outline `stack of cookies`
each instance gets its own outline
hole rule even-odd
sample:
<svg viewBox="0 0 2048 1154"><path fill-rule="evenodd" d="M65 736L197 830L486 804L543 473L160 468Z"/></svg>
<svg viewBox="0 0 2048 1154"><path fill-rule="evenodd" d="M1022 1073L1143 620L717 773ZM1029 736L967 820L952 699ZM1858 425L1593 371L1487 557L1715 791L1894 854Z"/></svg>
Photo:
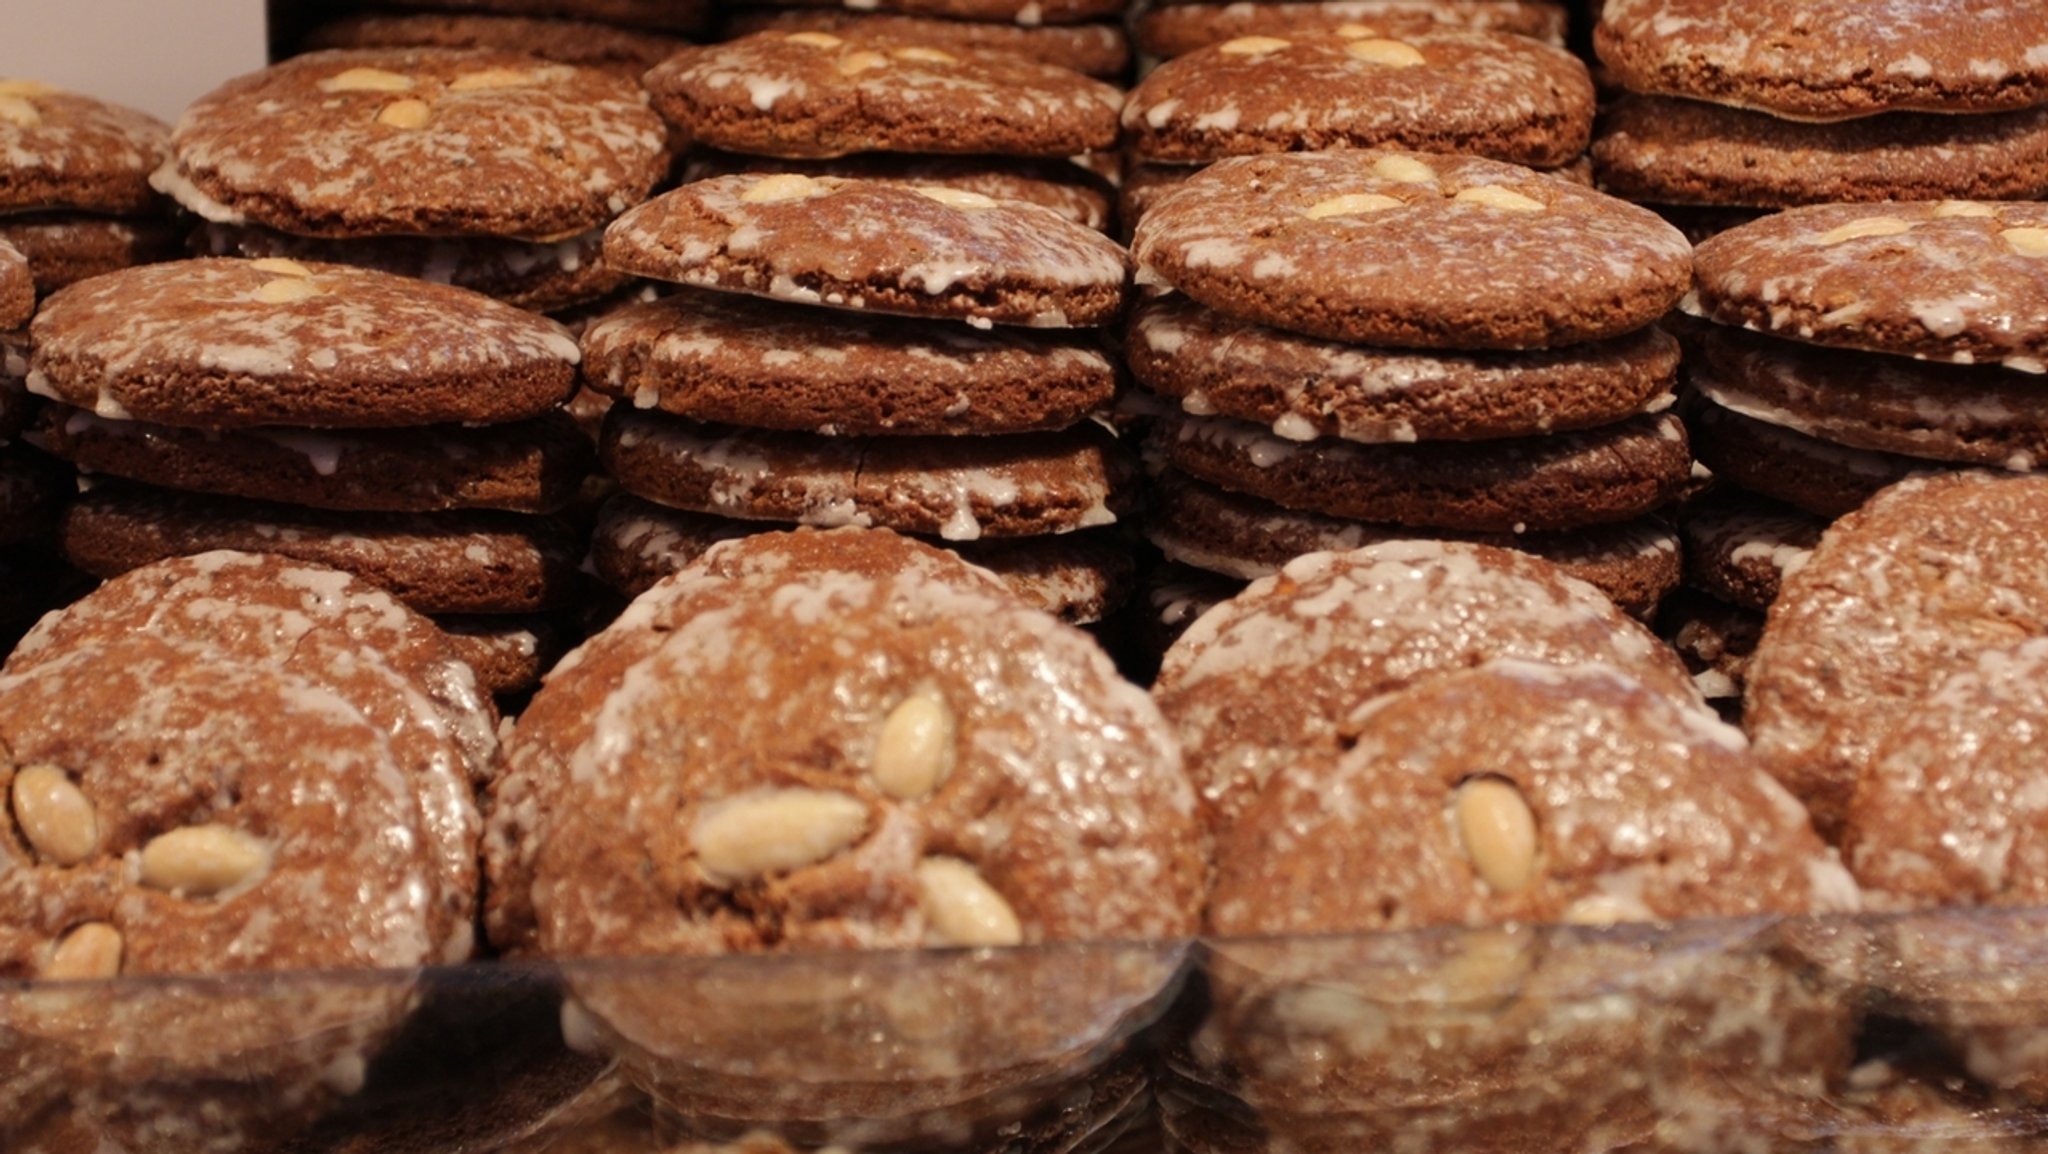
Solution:
<svg viewBox="0 0 2048 1154"><path fill-rule="evenodd" d="M1569 17L1564 5L1546 0L1236 0L1227 4L1206 0L1167 0L1140 9L1134 18L1135 47L1149 59L1167 60L1210 45L1244 37L1293 37L1335 32L1349 25L1364 25L1390 36L1450 28L1514 33L1563 46Z"/></svg>
<svg viewBox="0 0 2048 1154"><path fill-rule="evenodd" d="M1667 411L1679 356L1674 340L1652 326L1688 285L1691 251L1680 234L1647 211L1526 168L1475 158L1364 150L1238 158L1213 165L1161 200L1139 225L1134 248L1140 282L1179 291L1144 301L1132 315L1127 352L1138 381L1179 408L1158 421L1151 445L1161 469L1158 509L1146 529L1168 558L1243 580L1272 572L1295 554L1401 535L1479 537L1550 556L1637 613L1646 613L1677 580L1676 537L1648 516L1685 488L1692 465L1682 425Z"/></svg>
<svg viewBox="0 0 2048 1154"><path fill-rule="evenodd" d="M1628 92L1606 110L1593 154L1601 186L1626 198L1658 206L1697 239L1776 207L1832 202L1939 199L2031 199L2048 191L2048 52L2048 11L2030 3L1990 12L1966 4L1890 3L1838 0L1790 5L1741 3L1737 0L1613 0L1605 5L1592 40L1608 75Z"/></svg>
<svg viewBox="0 0 2048 1154"><path fill-rule="evenodd" d="M600 575L634 591L746 523L877 526L944 540L1013 575L1044 607L1076 622L1100 618L1128 587L1128 550L1097 532L1129 508L1134 467L1114 435L1088 418L1115 395L1117 372L1096 331L1120 315L1127 272L1124 250L1067 211L945 184L781 173L734 174L695 181L630 213L608 231L605 259L615 267L694 290L624 308L591 325L583 339L587 385L622 400L607 417L600 455L627 494L607 508L592 549ZM658 105L693 137L758 150L958 147L973 152L1067 153L1115 138L1114 90L1053 66L799 33L765 33L679 55L650 76Z"/></svg>
<svg viewBox="0 0 2048 1154"><path fill-rule="evenodd" d="M63 524L63 550L81 568L104 577L163 557L223 547L280 552L349 569L428 614L489 614L515 649L534 642L522 615L575 604L580 594L580 540L548 515L571 499L591 463L588 442L557 409L574 385L578 348L560 324L469 291L345 265L207 258L126 269L63 289L46 301L35 322L29 387L50 399L27 437L97 478ZM540 654L530 654L523 677L538 677Z"/></svg>
<svg viewBox="0 0 2048 1154"><path fill-rule="evenodd" d="M1585 65L1563 48L1506 32L1437 28L1391 33L1371 23L1350 22L1329 30L1306 29L1282 35L1243 36L1190 51L1156 68L1132 90L1122 112L1128 164L1123 199L1123 225L1134 228L1148 204L1205 164L1230 156L1373 146L1486 157L1539 169L1556 169L1580 158L1592 133L1595 93Z"/></svg>

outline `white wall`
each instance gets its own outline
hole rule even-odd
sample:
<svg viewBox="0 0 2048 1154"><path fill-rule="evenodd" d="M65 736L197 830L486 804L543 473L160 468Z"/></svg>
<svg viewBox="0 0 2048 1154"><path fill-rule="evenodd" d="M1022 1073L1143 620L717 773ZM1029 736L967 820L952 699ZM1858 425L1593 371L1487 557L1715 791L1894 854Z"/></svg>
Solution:
<svg viewBox="0 0 2048 1154"><path fill-rule="evenodd" d="M188 102L229 78L265 64L264 0L0 0L0 77L33 79L141 109L170 122Z"/></svg>

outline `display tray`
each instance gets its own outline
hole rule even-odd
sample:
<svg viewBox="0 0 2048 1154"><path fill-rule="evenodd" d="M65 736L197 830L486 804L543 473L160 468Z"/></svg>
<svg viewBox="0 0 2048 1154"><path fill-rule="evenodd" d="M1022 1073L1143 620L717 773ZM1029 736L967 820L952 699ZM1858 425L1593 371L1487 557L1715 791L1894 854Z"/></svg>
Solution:
<svg viewBox="0 0 2048 1154"><path fill-rule="evenodd" d="M640 1153L706 1148L1094 1152L1559 1151L2034 1150L2048 1134L2048 910L1838 918L1719 920L1606 928L1556 927L984 950L536 962L502 961L402 972L277 974L0 985L0 1149L15 1154Z"/></svg>

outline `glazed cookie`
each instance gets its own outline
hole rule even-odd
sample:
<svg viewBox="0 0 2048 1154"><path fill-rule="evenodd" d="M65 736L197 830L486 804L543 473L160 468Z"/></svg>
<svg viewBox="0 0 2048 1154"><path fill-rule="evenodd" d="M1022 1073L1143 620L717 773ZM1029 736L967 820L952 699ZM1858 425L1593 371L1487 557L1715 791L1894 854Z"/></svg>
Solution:
<svg viewBox="0 0 2048 1154"><path fill-rule="evenodd" d="M1029 27L1051 24L1056 25L1117 18L1125 8L1121 0L776 0L775 6L815 8L845 8L863 12L874 11L984 23L1009 23ZM741 5L766 4L770 0L740 0Z"/></svg>
<svg viewBox="0 0 2048 1154"><path fill-rule="evenodd" d="M1126 342L1128 364L1140 384L1179 403L1192 416L1216 415L1268 425L1276 436L1301 442L1324 436L1362 442L1476 440L1527 435L1602 425L1642 411L1663 399L1677 379L1677 341L1653 326L1607 342L1536 352L1409 353L1319 340L1236 320L1176 295L1142 301L1132 311Z"/></svg>
<svg viewBox="0 0 2048 1154"><path fill-rule="evenodd" d="M1068 69L1002 53L954 52L928 44L810 32L763 32L720 44L683 50L647 74L645 82L658 111L691 140L718 148L777 156L830 156L872 151L1060 157L1115 146L1121 94L1116 88Z"/></svg>
<svg viewBox="0 0 2048 1154"><path fill-rule="evenodd" d="M1686 415L1691 444L1698 460L1719 478L1748 491L1830 521L1854 510L1883 488L1911 476L1943 471L1944 467L1926 460L1840 446L1773 424L1756 420L1712 404L1703 404Z"/></svg>
<svg viewBox="0 0 2048 1154"><path fill-rule="evenodd" d="M70 210L113 215L139 214L153 210L161 203L148 184L149 175L165 158L169 133L165 125L141 112L25 79L0 79L0 184L0 211Z"/></svg>
<svg viewBox="0 0 2048 1154"><path fill-rule="evenodd" d="M200 255L336 263L378 270L479 292L520 309L542 312L565 310L601 299L629 282L625 274L609 269L602 261L603 231L594 229L552 242L489 237L399 237L323 238L294 236L257 226L208 223L192 235L191 247Z"/></svg>
<svg viewBox="0 0 2048 1154"><path fill-rule="evenodd" d="M487 14L369 12L343 16L317 25L301 38L298 51L424 47L497 50L522 53L563 63L616 70L635 78L690 42L681 37L586 20Z"/></svg>
<svg viewBox="0 0 2048 1154"><path fill-rule="evenodd" d="M1694 388L1721 407L1836 444L1906 456L2029 471L2048 461L2048 395L2039 376L1992 366L1958 366L1804 345L1721 327L1702 336L1700 369L1692 374Z"/></svg>
<svg viewBox="0 0 2048 1154"><path fill-rule="evenodd" d="M171 259L182 254L182 231L168 220L153 217L115 218L68 212L31 212L0 216L0 243L11 245L26 257L38 292L45 295L84 279L135 265Z"/></svg>
<svg viewBox="0 0 2048 1154"><path fill-rule="evenodd" d="M654 29L689 36L705 32L711 25L709 4L704 0L383 0L380 7L403 10L428 10L436 12L479 12L532 17L576 19L629 27Z"/></svg>
<svg viewBox="0 0 2048 1154"><path fill-rule="evenodd" d="M1738 491L1724 490L1682 506L1676 517L1684 544L1685 578L1689 585L1732 605L1763 613L1777 598L1784 579L1806 563L1829 521L1804 511Z"/></svg>
<svg viewBox="0 0 2048 1154"><path fill-rule="evenodd" d="M1796 5L1730 3L1725 0L1607 0L1592 40L1614 83L1633 91L1690 97L1762 110L1788 119L1837 120L1890 111L1986 112L2048 103L2048 12L2029 6L2000 11L1996 20L1964 3L1914 0L1824 0Z"/></svg>
<svg viewBox="0 0 2048 1154"><path fill-rule="evenodd" d="M1680 234L1648 211L1530 170L1481 159L1360 150L1236 158L1211 165L1155 204L1137 225L1132 246L1140 283L1169 284L1219 312L1327 339L1407 347L1536 348L1604 339L1642 328L1661 316L1685 292L1691 249Z"/></svg>
<svg viewBox="0 0 2048 1154"><path fill-rule="evenodd" d="M1011 433L1066 428L1111 399L1117 385L1117 370L1098 342L1088 338L1011 329L986 332L941 323L892 318L868 318L723 294L689 292L623 308L590 325L582 340L586 384L644 409L756 428L850 435Z"/></svg>
<svg viewBox="0 0 2048 1154"><path fill-rule="evenodd" d="M1339 440L1292 442L1252 425L1215 418L1173 417L1161 422L1154 434L1165 459L1178 469L1210 483L1294 509L1371 522L1485 532L1552 530L1627 520L1668 504L1688 486L1692 461L1682 422L1673 414L1638 416L1595 429L1498 441L1363 445Z"/></svg>
<svg viewBox="0 0 2048 1154"><path fill-rule="evenodd" d="M1100 79L1114 80L1122 75L1132 59L1129 39L1120 24L1107 22L1033 25L962 20L875 11L869 12L820 8L762 9L742 8L725 12L722 23L726 39L762 32L820 32L863 40L878 40L924 45L958 53L999 52L1065 68Z"/></svg>
<svg viewBox="0 0 2048 1154"><path fill-rule="evenodd" d="M696 424L683 419L617 407L608 416L600 455L605 468L625 489L673 507L730 517L822 526L854 525L936 536L952 541L1058 533L1111 524L1131 508L1136 468L1117 439L1091 424L1054 432L997 437L839 438Z"/></svg>
<svg viewBox="0 0 2048 1154"><path fill-rule="evenodd" d="M829 307L958 319L985 329L997 323L1047 327L1095 326L1115 318L1123 301L1127 257L1121 248L1102 235L1036 205L1006 202L954 189L783 174L716 178L687 185L627 213L607 230L604 256L614 267L646 277Z"/></svg>
<svg viewBox="0 0 2048 1154"><path fill-rule="evenodd" d="M3 239L0 239L0 329L19 329L27 325L35 310L36 300L36 287L30 265L25 255Z"/></svg>
<svg viewBox="0 0 2048 1154"><path fill-rule="evenodd" d="M1171 471L1157 478L1144 532L1168 559L1246 581L1272 575L1295 557L1311 552L1346 551L1370 544L1417 536L1414 530L1291 511L1256 498L1221 490ZM1680 554L1677 533L1654 519L1637 520L1560 532L1480 535L1437 534L1444 539L1460 539L1527 552L1598 588L1630 615L1644 619L1680 580Z"/></svg>
<svg viewBox="0 0 2048 1154"><path fill-rule="evenodd" d="M578 569L582 548L578 537L555 520L491 511L469 511L438 514L338 513L236 498L194 495L127 484L103 484L82 495L68 511L60 531L64 551L76 566L104 578L165 558L222 549L278 554L345 570L423 613L523 613L573 604L584 593L584 578Z"/></svg>
<svg viewBox="0 0 2048 1154"><path fill-rule="evenodd" d="M1745 703L1750 730L1773 773L1811 806L1823 831L1840 828L1858 777L1867 770L1891 725L1944 680L1988 650L2006 648L2048 633L2048 593L2041 570L2048 478L1969 471L1905 481L1890 487L1828 530L1805 566L1787 577L1753 661Z"/></svg>
<svg viewBox="0 0 2048 1154"><path fill-rule="evenodd" d="M2042 262L2048 259L2048 208L2038 204L1948 201L1869 205L1827 205L1792 208L1708 239L1697 252L1696 291L1686 299L1686 311L1709 319L1819 344L1963 363L1998 362L2025 373L2048 373L2048 292L2043 291Z"/></svg>
<svg viewBox="0 0 2048 1154"><path fill-rule="evenodd" d="M635 84L611 71L543 62L525 54L424 48L309 53L230 81L188 106L172 138L172 159L151 179L188 209L213 222L257 224L300 235L489 235L551 241L592 230L645 198L668 164L665 130ZM313 166L303 150L316 144L324 160Z"/></svg>
<svg viewBox="0 0 2048 1154"><path fill-rule="evenodd" d="M1355 713L1375 698L1438 674L1503 656L1559 664L1606 662L1688 708L1703 709L1689 674L1670 650L1591 587L1535 557L1480 545L1432 541L1391 541L1349 552L1306 554L1199 619L1166 655L1153 693L1179 733L1212 830L1229 828L1280 766L1328 765L1346 749Z"/></svg>
<svg viewBox="0 0 2048 1154"><path fill-rule="evenodd" d="M1404 33L1395 38L1366 24L1350 24L1332 32L1240 37L1189 52L1154 69L1130 93L1121 113L1127 148L1140 159L1188 164L1253 153L1376 147L1482 156L1537 168L1561 166L1583 152L1592 134L1595 93L1583 63L1563 49L1509 33L1447 29Z"/></svg>
<svg viewBox="0 0 2048 1154"><path fill-rule="evenodd" d="M567 623L545 615L443 615L433 619L446 635L450 649L472 670L482 691L496 697L529 692L537 687L546 671L572 648L577 634Z"/></svg>
<svg viewBox="0 0 2048 1154"><path fill-rule="evenodd" d="M393 427L443 422L491 423L535 416L556 406L571 393L580 352L560 324L470 292L370 270L281 260L201 259L127 269L70 287L47 299L31 332L36 345L28 384L32 390L107 417L216 428L274 425Z"/></svg>
<svg viewBox="0 0 2048 1154"><path fill-rule="evenodd" d="M858 153L840 157L788 159L704 150L694 152L685 165L683 183L742 173L762 175L788 174L867 180L884 180L920 187L948 188L1001 200L1016 200L1040 205L1090 229L1107 230L1115 197L1107 180L1066 158L926 155L901 153Z"/></svg>
<svg viewBox="0 0 2048 1154"><path fill-rule="evenodd" d="M77 408L47 405L24 439L86 471L188 491L254 498L326 509L408 512L487 508L549 514L569 505L594 462L592 446L568 416L557 413L530 421L480 427L428 426L407 429L321 430L261 427L220 431L107 419Z"/></svg>
<svg viewBox="0 0 2048 1154"><path fill-rule="evenodd" d="M1562 5L1536 0L1289 0L1282 2L1239 0L1233 3L1164 3L1138 13L1134 27L1137 46L1143 53L1167 60L1203 47L1247 36L1286 37L1339 30L1346 25L1359 25L1389 37L1448 28L1511 32L1561 46L1565 39L1566 13Z"/></svg>
<svg viewBox="0 0 2048 1154"><path fill-rule="evenodd" d="M1714 104L1630 94L1604 108L1598 136L1591 149L1601 188L1628 200L1667 204L1778 206L1878 200L2031 199L2048 190L2048 107L1976 116L1903 113L1826 125L1789 122L1767 114Z"/></svg>

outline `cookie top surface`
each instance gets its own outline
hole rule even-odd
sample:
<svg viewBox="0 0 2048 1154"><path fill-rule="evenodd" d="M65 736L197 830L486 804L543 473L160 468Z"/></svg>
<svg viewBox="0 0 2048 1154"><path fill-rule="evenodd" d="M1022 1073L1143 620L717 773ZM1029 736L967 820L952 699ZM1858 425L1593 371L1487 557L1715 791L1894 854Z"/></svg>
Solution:
<svg viewBox="0 0 2048 1154"><path fill-rule="evenodd" d="M35 310L36 288L28 260L19 250L4 240L0 240L0 329L19 329L27 324Z"/></svg>
<svg viewBox="0 0 2048 1154"><path fill-rule="evenodd" d="M606 262L640 276L829 307L961 319L984 329L998 323L1045 327L1082 327L1103 324L1115 316L1123 301L1127 255L1112 240L1039 206L993 199L958 190L836 178L784 174L719 177L688 184L627 213L606 230Z"/></svg>
<svg viewBox="0 0 2048 1154"><path fill-rule="evenodd" d="M1697 101L1627 94L1603 108L1598 136L1590 147L1600 187L1630 200L1666 205L1730 205L1766 207L1860 201L1941 199L2030 200L2048 189L2048 107L1966 116L1902 113L1831 124L1790 122L1768 114Z"/></svg>
<svg viewBox="0 0 2048 1154"><path fill-rule="evenodd" d="M464 290L349 266L208 258L131 268L72 286L47 298L32 331L37 347L30 375L32 389L107 417L215 427L279 424L365 427L513 420L551 410L571 392L580 352L558 323Z"/></svg>
<svg viewBox="0 0 2048 1154"><path fill-rule="evenodd" d="M1170 732L1144 693L1120 679L1093 641L1010 597L910 568L878 576L809 563L726 583L604 690L589 736L566 753L565 769L580 799L542 845L534 892L544 945L561 954L689 954L1171 936L1193 928L1202 870L1193 803ZM972 935L950 917L949 898L972 887L1010 916L986 935ZM905 701L916 715L931 717L938 748L903 764L895 747ZM700 676L716 677L749 703L744 709L674 690ZM746 827L788 829L787 851L760 858ZM622 853L647 865L621 874L596 862ZM760 555L775 545L755 538L718 547Z"/></svg>
<svg viewBox="0 0 2048 1154"><path fill-rule="evenodd" d="M1562 6L1542 0L1283 0L1279 2L1240 0L1232 3L1166 3L1136 14L1135 37L1141 51L1162 58L1176 57L1198 48L1245 36L1289 36L1301 33L1334 31L1347 25L1361 25L1383 35L1399 35L1451 27L1511 32L1561 46L1565 38L1566 14Z"/></svg>
<svg viewBox="0 0 2048 1154"><path fill-rule="evenodd" d="M1121 114L1129 149L1143 160L1197 162L1253 153L1375 146L1484 156L1533 167L1556 167L1583 152L1592 132L1595 89L1583 63L1563 49L1509 33L1451 30L1384 34L1366 24L1353 24L1332 32L1240 37L1190 52L1155 68L1131 91Z"/></svg>
<svg viewBox="0 0 2048 1154"><path fill-rule="evenodd" d="M1945 201L1870 205L1825 205L1788 209L1702 241L1696 256L1696 291L1684 302L1688 313L1812 343L1965 363L1996 362L2030 373L2048 373L2048 205L2038 203Z"/></svg>
<svg viewBox="0 0 2048 1154"><path fill-rule="evenodd" d="M302 235L479 234L553 240L600 226L644 197L667 168L666 130L635 84L612 71L541 61L521 53L424 48L340 50L307 54L229 81L189 106L172 135L172 159L153 177L158 187L204 218L225 223L255 223Z"/></svg>
<svg viewBox="0 0 2048 1154"><path fill-rule="evenodd" d="M1136 379L1154 391L1175 398L1190 416L1216 414L1269 425L1276 436L1299 441L1330 436L1364 443L1512 437L1601 424L1641 411L1676 383L1678 342L1654 326L1608 341L1537 353L1414 353L1319 340L1234 319L1179 296L1142 300L1131 312L1125 348Z"/></svg>
<svg viewBox="0 0 2048 1154"><path fill-rule="evenodd" d="M2044 735L2036 720L2048 713L2048 639L2037 638L2010 648L1986 650L1960 666L1898 716L1858 779L1844 829L1845 859L1875 901L1891 909L1990 904L2036 906L2048 895L2048 821L2040 791L2029 787L2038 779Z"/></svg>
<svg viewBox="0 0 2048 1154"><path fill-rule="evenodd" d="M1063 67L1003 54L822 32L764 32L676 53L644 78L656 108L693 141L734 151L793 156L830 156L863 151L926 152L1061 157L1115 146L1122 94L1114 87Z"/></svg>
<svg viewBox="0 0 2048 1154"><path fill-rule="evenodd" d="M645 407L708 421L835 434L984 434L1064 428L1112 397L1118 373L1098 342L1017 328L983 332L950 323L891 318L869 318L724 294L682 293L657 301L629 305L597 321L583 334L584 375L591 387Z"/></svg>
<svg viewBox="0 0 2048 1154"><path fill-rule="evenodd" d="M1692 252L1683 235L1646 210L1524 168L1481 159L1362 150L1233 158L1214 164L1158 200L1137 225L1132 248L1140 283L1166 283L1223 313L1329 339L1406 347L1533 348L1602 339L1644 327L1668 310L1685 290Z"/></svg>
<svg viewBox="0 0 2048 1154"><path fill-rule="evenodd" d="M586 20L486 14L370 12L346 16L320 24L309 31L299 45L303 50L429 47L514 51L568 64L612 68L635 78L690 42L680 37Z"/></svg>
<svg viewBox="0 0 2048 1154"><path fill-rule="evenodd" d="M1118 22L1031 25L964 20L877 11L864 12L818 8L738 9L725 11L721 27L728 39L762 31L848 33L864 39L884 39L954 51L1005 52L1112 81L1122 74L1131 61L1130 38Z"/></svg>
<svg viewBox="0 0 2048 1154"><path fill-rule="evenodd" d="M1988 650L2008 648L2048 633L2048 580L2038 562L2048 544L2048 477L1970 472L1907 480L1891 486L1828 529L1805 566L1786 578L1751 667L1745 704L1746 725L1775 775L1808 803L1824 831L1840 824L1858 776L1866 770L1887 729L1944 680Z"/></svg>
<svg viewBox="0 0 2048 1154"><path fill-rule="evenodd" d="M1703 916L1857 909L1857 888L1816 836L1801 806L1756 766L1739 731L1604 664L1562 665L1498 660L1435 678L1378 700L1351 718L1356 744L1331 767L1281 769L1220 843L1210 928L1225 934L1389 930L1434 925L1671 920Z"/></svg>
<svg viewBox="0 0 2048 1154"><path fill-rule="evenodd" d="M845 8L863 12L876 11L977 22L1014 24L1023 27L1071 24L1084 21L1116 18L1124 9L1120 0L776 0L791 7L818 8ZM762 3L766 0L741 0L742 4Z"/></svg>
<svg viewBox="0 0 2048 1154"><path fill-rule="evenodd" d="M408 10L479 12L550 18L572 17L628 27L657 29L688 35L705 32L711 23L707 0L390 0L381 7Z"/></svg>
<svg viewBox="0 0 2048 1154"><path fill-rule="evenodd" d="M1095 230L1108 229L1115 193L1105 179L1067 158L1026 158L897 153L862 153L830 158L780 158L704 150L694 152L686 163L682 183L741 173L768 175L788 173L810 176L893 181L902 184L956 189L998 199L1036 203Z"/></svg>
<svg viewBox="0 0 2048 1154"><path fill-rule="evenodd" d="M1684 666L1649 631L1620 612L1598 591L1534 557L1480 545L1414 540L1386 542L1346 553L1317 553L1298 558L1199 619L1166 654L1153 693L1180 734L1192 776L1216 828L1230 825L1280 766L1332 762L1343 749L1354 715L1375 698L1434 675L1502 656L1567 664L1592 660L1614 665L1690 708L1702 708Z"/></svg>
<svg viewBox="0 0 2048 1154"><path fill-rule="evenodd" d="M58 208L120 214L142 213L161 204L147 179L167 155L169 128L146 114L88 96L68 92L28 79L0 79L0 186L0 210L13 211Z"/></svg>
<svg viewBox="0 0 2048 1154"><path fill-rule="evenodd" d="M1978 112L2048 103L2048 11L2030 3L1983 3L1972 0L1806 0L1800 3L1744 3L1739 0L1610 0L1594 30L1593 46L1618 85L1634 91L1684 96L1755 108L1795 119L1832 120L1900 110Z"/></svg>

